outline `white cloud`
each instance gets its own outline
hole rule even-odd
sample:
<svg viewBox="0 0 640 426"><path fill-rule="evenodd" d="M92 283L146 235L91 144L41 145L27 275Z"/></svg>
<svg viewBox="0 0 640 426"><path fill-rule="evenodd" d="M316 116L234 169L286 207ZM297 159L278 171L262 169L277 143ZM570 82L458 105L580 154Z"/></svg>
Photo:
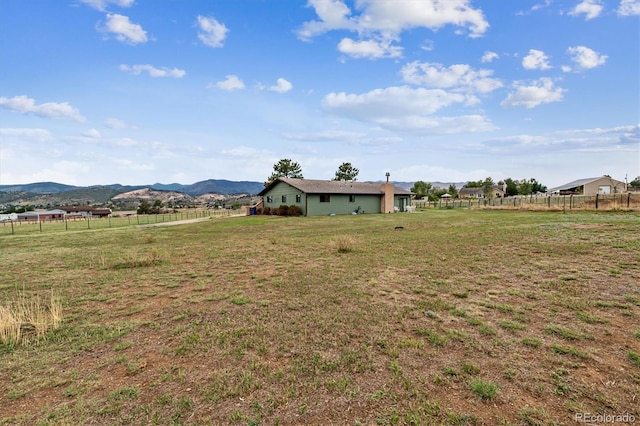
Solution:
<svg viewBox="0 0 640 426"><path fill-rule="evenodd" d="M431 40L425 40L420 47L422 50L430 52L431 51L434 49L434 42Z"/></svg>
<svg viewBox="0 0 640 426"><path fill-rule="evenodd" d="M309 21L304 23L302 27L298 32L298 36L304 40L308 40L315 36L328 31L341 29L356 30L357 26L356 20L350 17L351 11L347 5L341 0L308 0L308 6L313 7L319 19L318 21Z"/></svg>
<svg viewBox="0 0 640 426"><path fill-rule="evenodd" d="M6 109L23 113L31 113L41 117L57 119L67 119L79 122L83 122L87 120L80 114L78 109L73 107L67 102L60 103L50 102L36 105L35 100L23 95L10 98L0 97L0 105Z"/></svg>
<svg viewBox="0 0 640 426"><path fill-rule="evenodd" d="M534 12L541 9L548 7L552 4L553 0L544 0L544 3L538 3L534 5L527 11L520 11L515 14L520 16L529 14L530 12Z"/></svg>
<svg viewBox="0 0 640 426"><path fill-rule="evenodd" d="M165 67L157 68L151 65L147 64L140 64L131 66L123 64L118 68L122 71L128 72L134 75L139 75L143 72L147 72L151 77L155 78L162 77L181 78L186 75L186 71L179 69L175 68L171 69Z"/></svg>
<svg viewBox="0 0 640 426"><path fill-rule="evenodd" d="M545 0L544 3L539 3L533 6L532 5L531 11L533 11L540 10L540 9L548 7L552 2L552 0Z"/></svg>
<svg viewBox="0 0 640 426"><path fill-rule="evenodd" d="M52 135L48 130L35 128L0 128L0 136L16 138L25 140L29 140L39 142L45 142L52 139Z"/></svg>
<svg viewBox="0 0 640 426"><path fill-rule="evenodd" d="M198 33L198 37L206 46L217 48L222 47L229 31L229 29L223 24L217 21L215 18L211 17L197 16L197 25L200 30Z"/></svg>
<svg viewBox="0 0 640 426"><path fill-rule="evenodd" d="M285 93L291 90L293 86L290 82L283 78L278 78L277 81L276 85L270 86L267 90L281 93Z"/></svg>
<svg viewBox="0 0 640 426"><path fill-rule="evenodd" d="M480 37L485 33L489 26L481 10L472 8L469 0L450 0L446 1L432 0L397 2L373 0L362 0L355 2L356 14L341 0L309 0L307 4L315 10L318 20L306 21L298 31L299 39L308 40L320 34L334 30L344 30L356 32L361 39L357 41L346 38L342 39L339 46L340 51L355 57L364 58L398 57L402 51L400 47L390 45L397 40L403 31L415 28L428 28L435 31L444 26L451 25L468 29L470 37Z"/></svg>
<svg viewBox="0 0 640 426"><path fill-rule="evenodd" d="M108 118L104 120L104 124L108 127L114 129L123 129L131 127L124 121L116 118Z"/></svg>
<svg viewBox="0 0 640 426"><path fill-rule="evenodd" d="M571 152L584 151L600 152L607 151L615 151L636 145L640 142L640 126L621 126L610 128L593 128L564 130L538 135L516 135L486 140L482 145L490 147L500 147L501 152L509 149L515 152L521 152L526 149L537 150L544 147Z"/></svg>
<svg viewBox="0 0 640 426"><path fill-rule="evenodd" d="M360 121L375 123L384 128L402 131L436 133L455 133L467 131L484 131L495 127L483 117L474 115L455 117L431 117L432 114L445 107L456 104L467 104L471 97L462 94L452 93L439 89L412 88L405 86L374 90L363 94L330 93L322 100L322 108L329 113Z"/></svg>
<svg viewBox="0 0 640 426"><path fill-rule="evenodd" d="M627 16L640 15L640 0L621 0L619 7L617 10L618 16Z"/></svg>
<svg viewBox="0 0 640 426"><path fill-rule="evenodd" d="M394 136L387 137L371 136L365 132L361 132L338 130L327 130L325 131L310 133L282 133L283 137L290 140L308 142L335 142L344 143L357 146L383 146L396 144L402 141L401 137Z"/></svg>
<svg viewBox="0 0 640 426"><path fill-rule="evenodd" d="M585 20L589 20L598 17L601 13L604 8L601 0L584 0L568 13L571 15L578 16L576 15L585 14Z"/></svg>
<svg viewBox="0 0 640 426"><path fill-rule="evenodd" d="M530 49L529 54L523 58L522 62L522 66L526 69L531 70L538 69L543 70L550 69L549 59L543 51L538 50L534 49Z"/></svg>
<svg viewBox="0 0 640 426"><path fill-rule="evenodd" d="M530 109L546 103L555 102L559 101L563 99L563 95L566 90L561 88L555 88L552 80L548 78L542 78L529 85L525 85L518 82L514 83L515 92L510 93L507 97L501 104L503 106L523 106Z"/></svg>
<svg viewBox="0 0 640 426"><path fill-rule="evenodd" d="M408 83L442 89L451 88L458 91L485 93L490 92L503 86L501 81L491 77L493 70L474 70L471 66L464 64L456 64L445 68L443 65L435 63L421 63L416 61L405 65L401 71L402 76L404 81Z"/></svg>
<svg viewBox="0 0 640 426"><path fill-rule="evenodd" d="M499 56L497 53L490 51L485 51L485 52L482 57L481 60L483 63L489 63L493 61L494 60L499 58Z"/></svg>
<svg viewBox="0 0 640 426"><path fill-rule="evenodd" d="M230 91L244 89L245 85L241 79L234 75L227 75L225 80L220 81L216 83L216 87L217 87L223 90Z"/></svg>
<svg viewBox="0 0 640 426"><path fill-rule="evenodd" d="M135 2L135 0L79 0L80 2L100 11L104 11L111 4L121 7L126 8L132 6Z"/></svg>
<svg viewBox="0 0 640 426"><path fill-rule="evenodd" d="M597 67L604 64L608 56L599 53L587 47L583 46L569 47L567 51L571 56L572 61L576 64L578 68L583 69L589 69ZM564 66L562 70L565 70Z"/></svg>
<svg viewBox="0 0 640 426"><path fill-rule="evenodd" d="M91 138L96 139L100 138L101 136L100 132L97 129L93 128L83 132L83 136Z"/></svg>
<svg viewBox="0 0 640 426"><path fill-rule="evenodd" d="M103 31L113 33L117 40L134 45L141 43L146 43L148 39L146 32L139 24L132 23L127 16L109 13L106 17L107 20L105 25L100 29Z"/></svg>
<svg viewBox="0 0 640 426"><path fill-rule="evenodd" d="M381 41L370 40L360 41L356 41L349 38L343 38L338 45L338 49L340 52L355 58L366 58L370 59L387 58L400 57L402 54L402 48L398 46L390 46L391 40Z"/></svg>

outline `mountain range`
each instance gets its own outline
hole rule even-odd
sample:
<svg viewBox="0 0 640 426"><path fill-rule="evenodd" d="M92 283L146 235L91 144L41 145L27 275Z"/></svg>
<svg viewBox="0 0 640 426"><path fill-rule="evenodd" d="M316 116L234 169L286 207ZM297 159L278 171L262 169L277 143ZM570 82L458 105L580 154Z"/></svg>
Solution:
<svg viewBox="0 0 640 426"><path fill-rule="evenodd" d="M0 185L0 192L23 192L41 194L55 194L72 190L104 189L108 188L120 193L146 188L162 191L170 191L181 192L193 196L197 196L209 193L223 194L227 195L244 194L258 194L264 187L264 182L218 180L214 179L210 179L189 185L185 185L177 183L165 184L157 183L150 185L140 185L132 186L117 184L89 186L84 187L62 184L54 182L42 182L12 185Z"/></svg>

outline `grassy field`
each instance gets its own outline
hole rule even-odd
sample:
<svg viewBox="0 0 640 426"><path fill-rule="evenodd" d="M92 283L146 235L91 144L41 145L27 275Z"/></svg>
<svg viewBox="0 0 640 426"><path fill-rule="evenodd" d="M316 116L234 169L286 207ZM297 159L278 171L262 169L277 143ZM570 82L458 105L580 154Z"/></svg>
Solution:
<svg viewBox="0 0 640 426"><path fill-rule="evenodd" d="M353 425L438 424L538 425L573 424L575 414L640 415L640 213L542 212L430 210L411 214L291 218L266 217L216 218L196 223L164 227L134 227L0 236L0 307L15 307L19 300L59 301L63 321L38 340L26 326L22 341L0 343L0 424L120 424Z"/></svg>

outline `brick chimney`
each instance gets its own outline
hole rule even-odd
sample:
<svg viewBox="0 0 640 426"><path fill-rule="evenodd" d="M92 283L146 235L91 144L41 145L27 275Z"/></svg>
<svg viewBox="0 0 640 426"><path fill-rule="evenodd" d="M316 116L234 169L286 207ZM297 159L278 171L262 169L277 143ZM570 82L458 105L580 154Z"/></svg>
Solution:
<svg viewBox="0 0 640 426"><path fill-rule="evenodd" d="M390 173L388 171L386 174L386 183L380 186L383 193L381 204L381 213L394 213L394 185L389 182Z"/></svg>

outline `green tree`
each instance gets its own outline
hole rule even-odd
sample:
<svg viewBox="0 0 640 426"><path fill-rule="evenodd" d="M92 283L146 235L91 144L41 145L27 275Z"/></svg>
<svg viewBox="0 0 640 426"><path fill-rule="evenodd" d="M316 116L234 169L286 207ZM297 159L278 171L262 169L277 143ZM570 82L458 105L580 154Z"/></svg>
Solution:
<svg viewBox="0 0 640 426"><path fill-rule="evenodd" d="M482 183L481 187L482 187L484 197L487 198L492 198L493 189L494 183L493 179L491 177L487 177Z"/></svg>
<svg viewBox="0 0 640 426"><path fill-rule="evenodd" d="M429 194L432 189L432 184L419 180L421 181L416 181L410 190L412 192L415 194L416 199L420 199L425 197L429 195Z"/></svg>
<svg viewBox="0 0 640 426"><path fill-rule="evenodd" d="M483 186L483 181L481 180L477 181L470 181L464 184L463 188L482 188Z"/></svg>
<svg viewBox="0 0 640 426"><path fill-rule="evenodd" d="M151 213L154 214L159 214L161 211L163 207L163 204L161 200L157 199L154 202L153 206L151 208Z"/></svg>
<svg viewBox="0 0 640 426"><path fill-rule="evenodd" d="M629 186L633 187L634 188L640 188L640 175L633 180L630 183L629 181Z"/></svg>
<svg viewBox="0 0 640 426"><path fill-rule="evenodd" d="M547 188L546 186L539 183L536 179L532 178L531 180L532 188L532 193L536 193L540 192L541 193L545 193L547 192Z"/></svg>
<svg viewBox="0 0 640 426"><path fill-rule="evenodd" d="M531 182L525 179L519 182L518 190L519 195L530 195L532 192L532 186Z"/></svg>
<svg viewBox="0 0 640 426"><path fill-rule="evenodd" d="M448 188L447 193L453 197L453 198L457 198L459 194L458 191L458 190L454 184L450 184Z"/></svg>
<svg viewBox="0 0 640 426"><path fill-rule="evenodd" d="M295 162L290 159L280 159L273 167L273 172L266 182L265 181L265 186L267 186L272 182L281 177L292 178L303 178L301 166L296 162Z"/></svg>
<svg viewBox="0 0 640 426"><path fill-rule="evenodd" d="M504 182L506 185L506 196L514 196L518 194L518 183L511 178L507 178Z"/></svg>
<svg viewBox="0 0 640 426"><path fill-rule="evenodd" d="M150 202L146 200L143 200L140 204L137 210L137 214L150 214L151 210L151 206L152 207Z"/></svg>
<svg viewBox="0 0 640 426"><path fill-rule="evenodd" d="M356 181L356 178L359 173L359 169L353 167L351 163L347 162L343 162L339 167L335 174L335 176L333 180L337 181L341 180L350 181Z"/></svg>

